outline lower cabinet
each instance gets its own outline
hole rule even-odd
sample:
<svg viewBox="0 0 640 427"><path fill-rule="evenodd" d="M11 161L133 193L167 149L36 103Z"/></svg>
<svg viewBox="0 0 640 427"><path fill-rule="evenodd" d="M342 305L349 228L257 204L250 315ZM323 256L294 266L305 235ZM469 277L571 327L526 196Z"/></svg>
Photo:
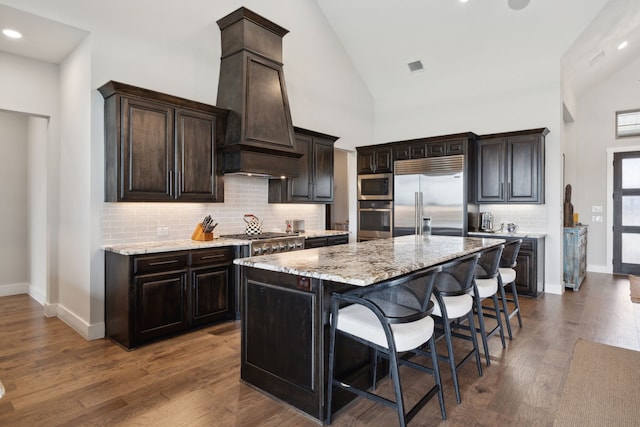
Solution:
<svg viewBox="0 0 640 427"><path fill-rule="evenodd" d="M232 261L236 256L236 247L221 247L217 248L130 256L109 252L105 253L105 322L106 336L128 349L134 348L139 344L201 325L234 318L233 266Z"/></svg>
<svg viewBox="0 0 640 427"><path fill-rule="evenodd" d="M524 238L517 257L516 274L516 286L518 294L538 298L544 291L544 239L532 238ZM508 291L510 287L505 288Z"/></svg>
<svg viewBox="0 0 640 427"><path fill-rule="evenodd" d="M345 234L343 235L338 235L321 237L305 238L305 249L309 249L313 248L343 244L347 244L349 241L349 236Z"/></svg>

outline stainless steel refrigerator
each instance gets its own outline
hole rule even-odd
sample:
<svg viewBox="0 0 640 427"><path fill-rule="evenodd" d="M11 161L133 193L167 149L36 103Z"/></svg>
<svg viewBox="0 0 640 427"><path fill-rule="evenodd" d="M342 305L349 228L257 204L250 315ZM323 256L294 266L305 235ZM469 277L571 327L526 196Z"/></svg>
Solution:
<svg viewBox="0 0 640 427"><path fill-rule="evenodd" d="M394 166L394 191L393 236L418 234L426 218L430 218L431 233L435 235L466 235L467 221L467 210L465 193L466 189L464 171L464 156L460 155L395 161Z"/></svg>

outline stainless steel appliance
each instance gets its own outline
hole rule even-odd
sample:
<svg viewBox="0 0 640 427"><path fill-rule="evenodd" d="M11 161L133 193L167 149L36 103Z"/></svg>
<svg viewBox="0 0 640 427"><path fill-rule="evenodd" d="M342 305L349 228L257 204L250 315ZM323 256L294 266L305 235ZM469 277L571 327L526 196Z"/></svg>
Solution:
<svg viewBox="0 0 640 427"><path fill-rule="evenodd" d="M488 212L480 212L480 229L483 231L492 231L494 227L493 218L493 217L492 213Z"/></svg>
<svg viewBox="0 0 640 427"><path fill-rule="evenodd" d="M245 234L222 235L219 237L243 240L247 240L249 248L248 256L252 256L298 250L304 249L304 237L295 234L289 233L263 232L265 233L249 235Z"/></svg>
<svg viewBox="0 0 640 427"><path fill-rule="evenodd" d="M420 234L424 223L430 222L431 233L437 235L466 235L467 212L464 177L464 156L460 155L395 161L394 166L395 175L394 179L393 236L399 236L413 234Z"/></svg>
<svg viewBox="0 0 640 427"><path fill-rule="evenodd" d="M381 200L373 200L369 201L358 201L358 228L357 235L358 241L386 238L392 237L393 217L393 202Z"/></svg>
<svg viewBox="0 0 640 427"><path fill-rule="evenodd" d="M358 200L393 200L393 174L389 173L383 174L374 174L358 175Z"/></svg>

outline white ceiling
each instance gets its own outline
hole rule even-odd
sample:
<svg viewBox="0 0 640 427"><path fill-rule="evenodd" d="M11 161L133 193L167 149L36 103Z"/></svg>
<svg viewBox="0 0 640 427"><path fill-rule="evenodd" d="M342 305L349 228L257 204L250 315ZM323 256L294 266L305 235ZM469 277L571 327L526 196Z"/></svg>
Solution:
<svg viewBox="0 0 640 427"><path fill-rule="evenodd" d="M316 0L375 100L419 94L435 102L448 98L453 84L463 96L478 97L521 90L533 84L546 84L536 77L543 75L560 76L559 58L564 55L564 68L578 95L638 56L640 49L640 0L532 0L523 10L515 11L508 6L508 0L470 0L464 5L458 0L407 0L392 2L384 0ZM16 44L0 34L0 50L58 64L87 35L86 31L0 4L0 27L19 27L26 36ZM192 32L194 16L190 17L180 3L166 1L177 7L158 7L149 12L150 8L128 3L128 22L141 22L134 30L148 37L164 40L170 36L162 23L171 22L176 39ZM48 16L80 26L85 22L101 26L113 25L112 1L87 4L86 0L65 0L63 9L54 3L40 2L39 6L52 11ZM409 73L408 63L420 59L426 69L416 73ZM624 38L631 43L623 52L614 48ZM605 56L592 67L588 62L602 50ZM215 16L215 4L207 4L206 16ZM19 2L6 1L11 4L23 4ZM179 12L181 19L174 19Z"/></svg>

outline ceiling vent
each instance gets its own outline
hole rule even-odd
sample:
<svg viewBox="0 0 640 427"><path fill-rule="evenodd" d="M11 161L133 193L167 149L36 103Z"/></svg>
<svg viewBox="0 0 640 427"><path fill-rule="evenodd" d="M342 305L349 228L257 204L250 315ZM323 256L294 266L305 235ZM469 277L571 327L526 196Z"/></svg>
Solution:
<svg viewBox="0 0 640 427"><path fill-rule="evenodd" d="M422 62L419 60L417 61L416 61L408 63L408 65L410 72L414 72L421 71L424 69Z"/></svg>

